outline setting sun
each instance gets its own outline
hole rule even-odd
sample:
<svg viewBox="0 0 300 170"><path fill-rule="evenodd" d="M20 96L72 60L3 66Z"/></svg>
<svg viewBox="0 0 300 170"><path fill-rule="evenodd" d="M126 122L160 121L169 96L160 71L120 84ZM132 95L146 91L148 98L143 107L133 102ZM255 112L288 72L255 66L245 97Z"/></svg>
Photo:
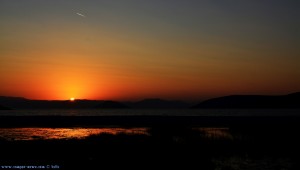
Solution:
<svg viewBox="0 0 300 170"><path fill-rule="evenodd" d="M284 1L276 0L275 4L270 5L266 2L256 1L247 1L246 6L242 0L228 4L218 3L214 1L175 0L170 3L153 0L148 3L141 1L108 1L104 3L100 1L50 1L46 3L37 3L33 0L23 1L0 1L0 96L16 96L38 100L63 100L72 101L71 97L77 101L82 99L131 101L149 98L196 101L232 94L263 94L267 95L286 94L299 90L300 84L299 54L298 31L299 24L297 12L298 1ZM180 12L180 17L173 14Z"/></svg>
<svg viewBox="0 0 300 170"><path fill-rule="evenodd" d="M73 98L70 98L70 101L75 101L75 98L71 97Z"/></svg>

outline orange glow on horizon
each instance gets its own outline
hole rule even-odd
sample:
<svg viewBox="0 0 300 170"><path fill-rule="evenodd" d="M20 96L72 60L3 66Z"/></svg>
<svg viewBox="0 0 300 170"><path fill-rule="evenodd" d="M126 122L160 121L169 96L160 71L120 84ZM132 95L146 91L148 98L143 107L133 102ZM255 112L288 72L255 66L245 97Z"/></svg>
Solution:
<svg viewBox="0 0 300 170"><path fill-rule="evenodd" d="M275 95L286 94L299 91L300 83L298 36L298 17L288 12L296 10L289 2L282 2L265 9L263 3L249 2L248 6L238 2L230 6L209 1L201 2L195 1L191 2L165 3L154 2L150 5L143 2L108 2L103 5L96 1L83 1L79 4L72 1L41 3L18 1L1 1L0 46L0 96L8 96L21 97L34 100L61 100L68 101L71 97L78 100L82 99L95 100L121 100L126 101L141 100L147 98L160 98L170 100L200 100L220 96L236 94L250 94ZM86 8L89 12L80 11L87 17L78 16L77 11L73 11L69 8L78 9L79 5ZM173 14L179 11L183 15L179 17Z"/></svg>

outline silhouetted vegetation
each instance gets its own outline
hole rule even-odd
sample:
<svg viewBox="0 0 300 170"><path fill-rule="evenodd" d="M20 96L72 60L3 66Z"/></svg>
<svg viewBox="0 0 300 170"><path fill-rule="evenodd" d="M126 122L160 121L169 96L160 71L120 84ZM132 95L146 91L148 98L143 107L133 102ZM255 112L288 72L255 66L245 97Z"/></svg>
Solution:
<svg viewBox="0 0 300 170"><path fill-rule="evenodd" d="M299 146L300 141L298 137L299 122L299 116L193 116L146 116L1 116L0 127L4 128L23 127L94 127L149 127L149 134L107 134L93 135L83 139L43 140L37 137L30 141L9 141L4 138L0 137L0 163L29 164L33 162L43 164L59 164L62 169L101 169L106 166L116 170L121 164L124 168L145 169L139 165L154 169L203 169L210 170L247 169L281 170L297 169ZM299 93L282 96L231 96L209 100L200 104L196 108L297 108L299 101ZM100 101L78 100L73 102L69 101L45 101L29 100L22 98L0 98L1 104L5 106L16 106L32 108L93 108L98 107L102 109L107 108L127 108L122 103L111 101ZM141 102L152 107L164 106L159 99ZM176 102L169 106L174 107Z"/></svg>
<svg viewBox="0 0 300 170"><path fill-rule="evenodd" d="M125 168L141 168L140 165L155 168L159 167L164 168L203 169L209 170L242 169L264 169L268 170L281 169L293 169L298 160L295 154L299 152L298 125L277 127L279 126L269 124L269 126L251 126L216 127L188 126L152 126L147 134L116 134L118 135L107 134L93 135L83 139L45 140L38 139L31 141L12 141L0 140L1 153L0 160L8 161L23 162L34 160L37 162L53 162L53 164L59 164L64 168L96 168L108 166L115 169L120 163Z"/></svg>

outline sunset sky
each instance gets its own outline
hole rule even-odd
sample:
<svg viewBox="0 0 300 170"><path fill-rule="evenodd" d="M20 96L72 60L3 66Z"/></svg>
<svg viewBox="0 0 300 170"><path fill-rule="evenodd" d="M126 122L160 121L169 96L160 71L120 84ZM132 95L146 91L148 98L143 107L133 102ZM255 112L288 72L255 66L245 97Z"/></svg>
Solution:
<svg viewBox="0 0 300 170"><path fill-rule="evenodd" d="M157 98L195 100L231 94L284 94L300 90L300 9L300 2L296 0L252 0L246 1L234 0L114 0L0 0L0 96L20 96L33 99L61 100L71 98L129 100L136 100L146 98Z"/></svg>

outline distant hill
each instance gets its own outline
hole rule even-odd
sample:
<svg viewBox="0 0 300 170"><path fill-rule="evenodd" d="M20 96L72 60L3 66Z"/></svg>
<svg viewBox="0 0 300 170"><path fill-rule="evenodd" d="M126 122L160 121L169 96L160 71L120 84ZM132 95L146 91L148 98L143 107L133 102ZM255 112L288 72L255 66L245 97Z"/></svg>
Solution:
<svg viewBox="0 0 300 170"><path fill-rule="evenodd" d="M192 107L193 108L300 108L300 92L296 92L298 93L294 93L286 95L277 96L257 95L234 95L221 97L207 100L200 103Z"/></svg>
<svg viewBox="0 0 300 170"><path fill-rule="evenodd" d="M103 109L122 109L126 108L141 109L172 109L189 108L190 104L181 101L157 99L146 99L136 102L121 102L106 100L86 100L78 99L74 101L64 100L32 100L21 97L14 97L0 96L0 101L1 105L9 108L18 109L96 109L94 108Z"/></svg>
<svg viewBox="0 0 300 170"><path fill-rule="evenodd" d="M171 109L188 108L189 106L190 105L186 103L181 101L174 101L159 99L156 98L152 99L145 99L137 102L131 103L126 103L133 108L142 109Z"/></svg>
<svg viewBox="0 0 300 170"><path fill-rule="evenodd" d="M28 99L21 97L14 97L0 96L0 101L1 105L2 105L9 108L17 108L14 106L19 106L26 105L26 103Z"/></svg>
<svg viewBox="0 0 300 170"><path fill-rule="evenodd" d="M5 108L6 109L10 108L19 109L96 109L94 108L103 109L112 109L129 108L129 107L122 103L115 101L90 100L86 100L78 99L74 101L64 100L32 100L20 97L14 97L0 96L0 103L4 106L0 107L1 110Z"/></svg>
<svg viewBox="0 0 300 170"><path fill-rule="evenodd" d="M171 100L166 100L155 98L150 99L146 99L136 102L124 102L96 100L77 100L73 101L65 100L32 100L20 97L12 97L0 96L0 109L42 109L96 109L94 108L103 109L122 109L126 108L141 109L179 109L190 108L189 104L181 101ZM258 95L233 95L210 99L202 102L192 107L191 108L296 108L300 108L300 92L292 93L292 94L276 96Z"/></svg>
<svg viewBox="0 0 300 170"><path fill-rule="evenodd" d="M65 100L30 100L25 98L17 97L5 97L1 96L0 99L0 103L5 106L10 108L17 109L84 109L93 108L98 105L101 101L93 100L77 100L73 101Z"/></svg>
<svg viewBox="0 0 300 170"><path fill-rule="evenodd" d="M114 101L103 101L103 102L96 106L95 108L108 109L124 109L129 108L128 106L122 103Z"/></svg>
<svg viewBox="0 0 300 170"><path fill-rule="evenodd" d="M20 101L29 100L23 97L12 97L4 96L0 96L0 102L5 101Z"/></svg>

